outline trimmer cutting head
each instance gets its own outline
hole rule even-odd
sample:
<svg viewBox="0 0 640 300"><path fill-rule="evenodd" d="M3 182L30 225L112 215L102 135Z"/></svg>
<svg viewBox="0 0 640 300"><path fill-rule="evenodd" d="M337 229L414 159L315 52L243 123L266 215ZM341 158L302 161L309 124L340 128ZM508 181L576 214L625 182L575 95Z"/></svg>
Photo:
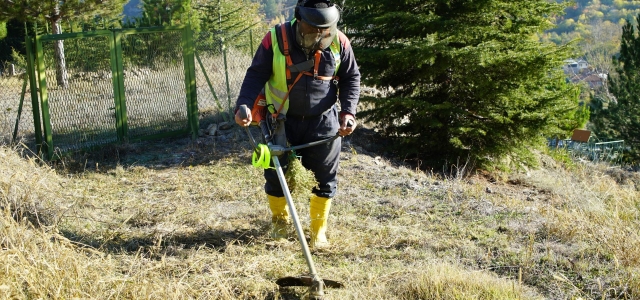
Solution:
<svg viewBox="0 0 640 300"><path fill-rule="evenodd" d="M301 286L306 286L310 287L313 286L314 281L312 277L307 275L303 275L295 277L287 277L279 278L275 283L282 287ZM344 286L343 284L337 281L332 280L328 279L321 279L325 287L330 288L343 288Z"/></svg>
<svg viewBox="0 0 640 300"><path fill-rule="evenodd" d="M307 275L302 275L297 277L286 277L278 279L276 282L279 286L283 287L300 286L304 286L309 287L309 291L308 300L324 300L325 295L324 290L326 288L341 288L345 286L341 283L333 280L321 279L317 276Z"/></svg>

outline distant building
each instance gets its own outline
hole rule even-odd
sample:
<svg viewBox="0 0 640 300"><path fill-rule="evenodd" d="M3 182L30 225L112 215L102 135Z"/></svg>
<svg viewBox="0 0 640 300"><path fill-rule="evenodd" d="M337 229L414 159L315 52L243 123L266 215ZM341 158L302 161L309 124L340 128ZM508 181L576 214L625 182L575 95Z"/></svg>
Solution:
<svg viewBox="0 0 640 300"><path fill-rule="evenodd" d="M586 60L580 59L576 60L572 59L567 59L569 60L565 60L565 63L563 67L565 74L578 74L588 69L589 66Z"/></svg>
<svg viewBox="0 0 640 300"><path fill-rule="evenodd" d="M592 73L583 79L589 86L590 88L595 89L599 88L603 86L604 86L607 76L606 74L598 74Z"/></svg>
<svg viewBox="0 0 640 300"><path fill-rule="evenodd" d="M575 74L569 76L569 82L576 83L583 82L587 83L588 87L592 89L598 89L604 86L608 75L600 73L601 74L586 72Z"/></svg>

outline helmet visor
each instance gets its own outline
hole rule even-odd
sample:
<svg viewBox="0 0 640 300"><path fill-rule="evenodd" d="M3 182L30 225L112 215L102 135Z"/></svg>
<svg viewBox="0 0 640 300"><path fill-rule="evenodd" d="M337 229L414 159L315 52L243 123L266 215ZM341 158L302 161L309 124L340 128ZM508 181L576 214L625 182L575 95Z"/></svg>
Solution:
<svg viewBox="0 0 640 300"><path fill-rule="evenodd" d="M337 28L336 24L325 28L321 28L313 26L306 22L301 20L298 24L298 32L296 35L296 39L298 43L302 48L315 51L316 50L323 50L330 46L335 37L337 33Z"/></svg>

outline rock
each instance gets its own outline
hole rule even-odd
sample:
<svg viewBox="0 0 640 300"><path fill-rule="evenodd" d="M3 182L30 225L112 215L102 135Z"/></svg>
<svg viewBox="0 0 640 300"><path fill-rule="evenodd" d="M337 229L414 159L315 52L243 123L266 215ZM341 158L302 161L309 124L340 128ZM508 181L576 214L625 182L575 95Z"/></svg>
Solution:
<svg viewBox="0 0 640 300"><path fill-rule="evenodd" d="M219 129L223 130L227 130L231 129L232 125L232 123L228 122L221 122L218 126Z"/></svg>
<svg viewBox="0 0 640 300"><path fill-rule="evenodd" d="M217 132L218 126L217 124L211 124L207 127L207 131L206 129L207 134L211 136L215 136Z"/></svg>

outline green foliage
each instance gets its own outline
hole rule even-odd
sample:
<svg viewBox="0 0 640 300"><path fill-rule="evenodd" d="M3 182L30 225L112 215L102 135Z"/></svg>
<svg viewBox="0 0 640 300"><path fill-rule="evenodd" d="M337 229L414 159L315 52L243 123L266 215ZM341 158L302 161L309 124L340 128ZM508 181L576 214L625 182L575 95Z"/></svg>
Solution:
<svg viewBox="0 0 640 300"><path fill-rule="evenodd" d="M581 39L584 46L589 46L588 41L592 36L592 31L597 30L601 24L615 24L619 29L620 25L620 20L630 19L640 11L640 2L636 1L617 1L580 0L576 1L571 1L564 14L556 14L554 23L558 26L548 30L540 37L545 41L553 41L559 44L563 44L575 39ZM558 0L557 2L570 2Z"/></svg>
<svg viewBox="0 0 640 300"><path fill-rule="evenodd" d="M289 155L289 163L285 177L289 189L293 197L300 199L309 197L313 188L317 188L318 184L313 171L306 169L302 164L299 157L292 151Z"/></svg>
<svg viewBox="0 0 640 300"><path fill-rule="evenodd" d="M260 5L247 0L235 1L226 0L218 2L212 2L196 7L199 12L201 24L201 30L208 36L202 36L198 39L205 42L203 46L214 50L219 47L222 40L227 47L249 48L252 44L254 51L267 30L264 20L264 15L260 11Z"/></svg>
<svg viewBox="0 0 640 300"><path fill-rule="evenodd" d="M4 39L7 35L7 26L6 22L0 22L0 39Z"/></svg>
<svg viewBox="0 0 640 300"><path fill-rule="evenodd" d="M13 64L15 64L19 69L26 70L27 68L27 62L26 58L22 54L18 52L14 49L12 49L12 51L11 55Z"/></svg>
<svg viewBox="0 0 640 300"><path fill-rule="evenodd" d="M535 164L531 149L543 145L545 137L568 135L572 128L585 120L575 120L579 94L575 86L567 84L559 67L569 55L571 49L538 42L533 36L551 26L547 17L560 12L564 6L543 0L529 1L484 0L471 2L465 1L368 1L350 1L344 16L366 85L390 89L389 96L381 99L367 99L374 107L361 114L381 127L383 133L395 139L398 150L434 164L470 157L481 168L509 167Z"/></svg>
<svg viewBox="0 0 640 300"><path fill-rule="evenodd" d="M562 164L566 169L570 169L571 170L576 168L576 163L569 152L566 148L558 148L556 149L547 149L545 153L549 155L553 160Z"/></svg>
<svg viewBox="0 0 640 300"><path fill-rule="evenodd" d="M0 2L0 20L8 20L15 19L20 21L35 22L46 20L51 24L56 23L61 20L83 20L87 21L92 19L96 16L101 16L106 18L110 18L122 12L122 9L127 0L99 0L69 1L44 1L16 0L14 1L4 1Z"/></svg>
<svg viewBox="0 0 640 300"><path fill-rule="evenodd" d="M615 71L610 77L608 84L609 91L613 97L610 102L600 101L595 102L595 112L591 121L594 132L600 139L625 139L625 145L631 147L630 151L625 154L625 160L629 163L638 164L640 160L640 116L638 112L640 108L640 99L636 96L640 94L640 39L637 26L632 24L637 24L638 16L634 22L628 22L622 29L620 56L613 60Z"/></svg>
<svg viewBox="0 0 640 300"><path fill-rule="evenodd" d="M142 4L143 14L143 18L136 20L139 26L157 26L180 25L189 22L192 27L195 31L199 31L199 20L196 13L192 9L191 0L143 0Z"/></svg>
<svg viewBox="0 0 640 300"><path fill-rule="evenodd" d="M24 24L15 20L11 20L6 23L7 31L7 36L0 40L0 68L2 69L6 68L10 64L15 64L13 52L17 52L22 55L26 55L26 51L24 43L25 39L25 33Z"/></svg>
<svg viewBox="0 0 640 300"><path fill-rule="evenodd" d="M265 13L267 18L272 19L279 15L279 8L277 3L276 0L266 0L264 7Z"/></svg>
<svg viewBox="0 0 640 300"><path fill-rule="evenodd" d="M266 17L269 24L273 24L285 21L293 18L294 12L294 8L298 0L260 0L256 1L254 0L253 2L259 3ZM334 1L334 3L340 4L341 1Z"/></svg>

